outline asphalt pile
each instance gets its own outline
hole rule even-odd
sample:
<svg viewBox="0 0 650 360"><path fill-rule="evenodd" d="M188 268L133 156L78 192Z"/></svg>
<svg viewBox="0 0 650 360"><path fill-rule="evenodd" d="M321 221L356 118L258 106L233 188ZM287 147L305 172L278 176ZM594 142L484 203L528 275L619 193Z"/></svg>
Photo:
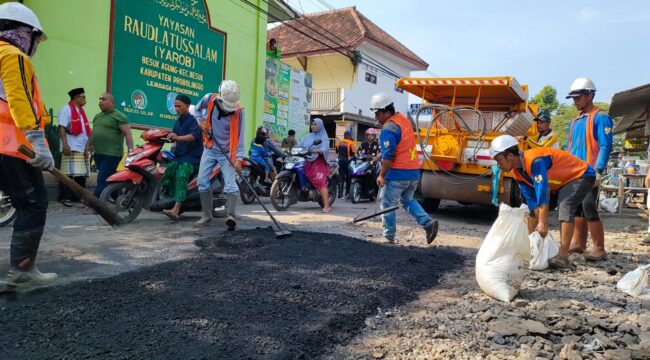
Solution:
<svg viewBox="0 0 650 360"><path fill-rule="evenodd" d="M335 358L362 358L391 359L400 358L423 359L619 359L650 359L650 302L634 298L616 290L616 283L625 273L650 262L646 255L612 252L606 262L588 263L580 256L573 256L576 267L573 271L559 272L529 272L518 296L509 303L499 302L483 294L467 270L445 276L442 286L448 290L435 290L419 303L412 306L386 310L368 319L366 332L351 342L337 349ZM468 261L467 266L472 267L472 261Z"/></svg>
<svg viewBox="0 0 650 360"><path fill-rule="evenodd" d="M463 265L463 257L453 248L428 249L377 244L339 235L297 232L289 239L275 240L269 228L214 235L207 230L196 244L200 249L196 257L188 260L169 262L112 277L74 283L18 295L13 299L0 302L0 322L3 326L0 347L5 359L55 358L60 359L104 358L118 359L129 358L313 358L327 355L334 346L347 343L366 326L366 319L390 308L395 308L417 299L419 292L436 287L445 273L458 271Z"/></svg>

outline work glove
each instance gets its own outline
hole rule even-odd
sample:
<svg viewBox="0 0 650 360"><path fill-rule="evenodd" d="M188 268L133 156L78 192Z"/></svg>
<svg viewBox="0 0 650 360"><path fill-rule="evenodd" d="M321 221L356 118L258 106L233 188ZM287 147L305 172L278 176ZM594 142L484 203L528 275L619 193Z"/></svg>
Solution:
<svg viewBox="0 0 650 360"><path fill-rule="evenodd" d="M41 170L53 170L55 163L53 157L46 142L44 131L36 130L23 131L25 135L28 142L29 141L36 156L32 159L26 160L29 164Z"/></svg>

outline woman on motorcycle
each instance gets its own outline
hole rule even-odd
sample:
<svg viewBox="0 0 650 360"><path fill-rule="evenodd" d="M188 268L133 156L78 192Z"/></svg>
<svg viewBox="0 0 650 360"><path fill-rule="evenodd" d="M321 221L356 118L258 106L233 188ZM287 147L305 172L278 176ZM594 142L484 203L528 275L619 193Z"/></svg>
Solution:
<svg viewBox="0 0 650 360"><path fill-rule="evenodd" d="M310 127L312 132L302 139L298 147L306 149L311 148L311 154L305 157L305 173L311 183L319 191L323 205L322 213L329 213L331 209L329 202L327 184L327 180L330 169L327 160L329 153L329 139L321 118L316 118L311 121ZM313 145L315 140L322 140L319 145Z"/></svg>
<svg viewBox="0 0 650 360"><path fill-rule="evenodd" d="M380 153L379 146L377 139L377 129L373 128L368 128L365 133L366 137L365 141L361 143L360 150L360 155L367 155L372 157L372 161L376 162L379 158Z"/></svg>

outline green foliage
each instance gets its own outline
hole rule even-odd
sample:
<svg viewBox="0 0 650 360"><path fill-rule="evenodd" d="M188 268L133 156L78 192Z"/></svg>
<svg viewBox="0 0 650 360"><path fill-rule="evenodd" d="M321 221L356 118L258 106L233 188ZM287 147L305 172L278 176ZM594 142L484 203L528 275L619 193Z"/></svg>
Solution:
<svg viewBox="0 0 650 360"><path fill-rule="evenodd" d="M557 96L557 90L550 85L545 85L530 101L530 103L538 105L540 108L540 110L550 115L558 109L560 105Z"/></svg>
<svg viewBox="0 0 650 360"><path fill-rule="evenodd" d="M552 117L551 126L553 130L558 136L559 143L561 148L564 149L566 145L568 137L568 126L571 120L578 114L578 111L573 104L560 104ZM602 110L606 112L609 110L610 104L603 102L595 102L594 104ZM615 124L619 119L615 119Z"/></svg>

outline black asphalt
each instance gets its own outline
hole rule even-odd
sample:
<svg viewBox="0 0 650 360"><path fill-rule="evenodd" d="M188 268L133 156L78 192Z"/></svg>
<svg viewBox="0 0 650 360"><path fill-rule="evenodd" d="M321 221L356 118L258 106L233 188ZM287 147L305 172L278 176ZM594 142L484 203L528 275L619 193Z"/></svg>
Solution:
<svg viewBox="0 0 650 360"><path fill-rule="evenodd" d="M0 301L0 357L4 359L259 359L314 358L326 354L334 345L346 342L363 328L367 317L415 299L419 291L435 287L441 276L462 266L462 256L453 248L419 248L378 244L344 236L320 233L296 232L290 239L276 240L269 228L211 235L206 231L196 244L202 249L197 257L188 260L169 262L108 278L79 282L18 295Z"/></svg>

